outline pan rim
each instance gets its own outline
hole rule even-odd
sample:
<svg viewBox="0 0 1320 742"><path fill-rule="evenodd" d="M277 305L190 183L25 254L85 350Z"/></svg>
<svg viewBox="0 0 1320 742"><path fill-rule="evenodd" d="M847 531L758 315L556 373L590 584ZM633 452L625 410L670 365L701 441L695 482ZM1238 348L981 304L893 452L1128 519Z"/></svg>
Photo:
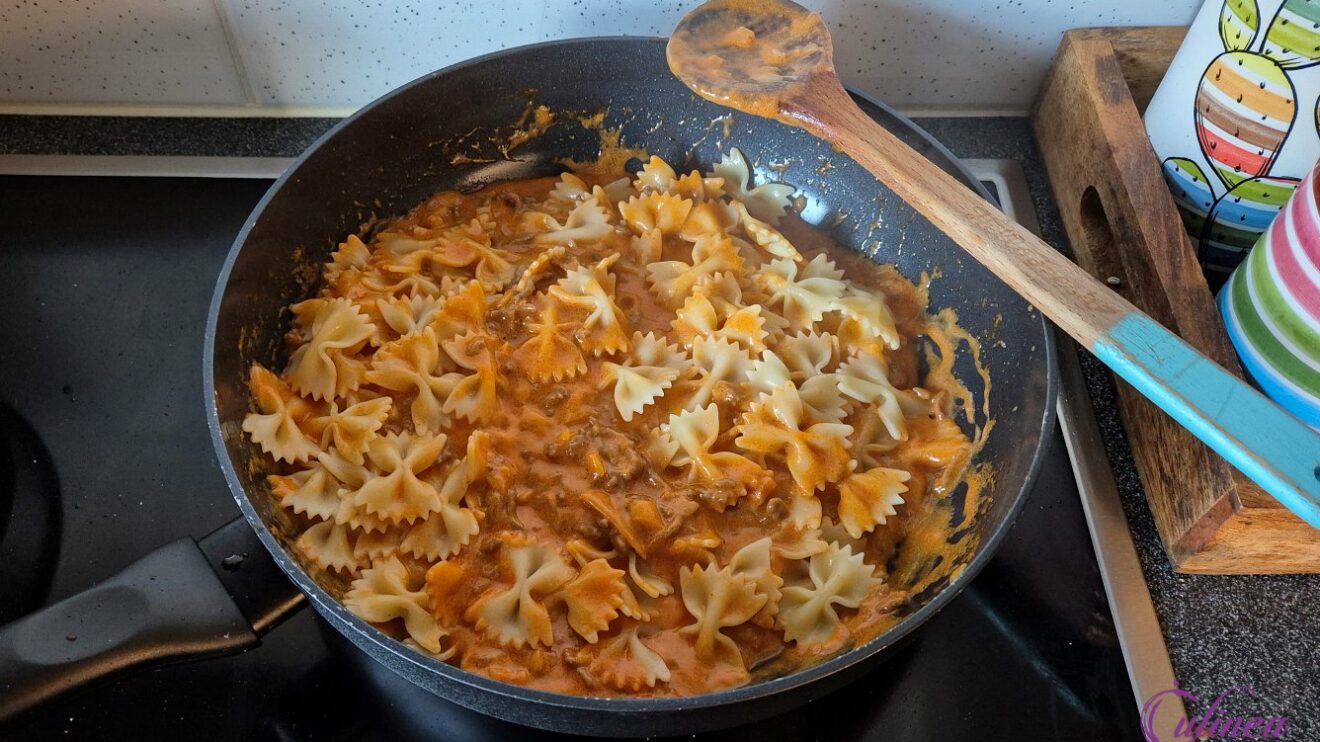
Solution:
<svg viewBox="0 0 1320 742"><path fill-rule="evenodd" d="M1042 327L1042 349L1046 361L1045 402L1036 445L1025 473L1001 524L982 538L980 549L954 578L927 603L888 630L861 645L785 675L722 690L686 696L647 697L581 696L547 691L497 681L417 652L356 616L318 584L287 552L257 511L234 470L220 427L214 376L216 327L232 269L254 226L276 194L322 146L384 102L440 76L534 49L599 44L663 44L668 40L662 37L606 36L553 40L505 49L468 59L423 75L380 96L335 124L299 155L261 198L239 231L218 275L209 307L204 342L202 379L208 427L217 458L229 489L244 517L275 561L323 616L332 616L335 630L353 629L355 644L368 644L392 658L483 693L567 710L632 715L715 708L765 698L807 686L863 663L901 641L960 595L991 559L1018 518L1044 460L1055 425L1058 376L1055 333L1049 321L1038 311L1031 310ZM881 101L849 89L850 93L894 118L950 163L963 181L983 198L992 199L988 191L950 150L920 126ZM373 661L383 661L373 653Z"/></svg>

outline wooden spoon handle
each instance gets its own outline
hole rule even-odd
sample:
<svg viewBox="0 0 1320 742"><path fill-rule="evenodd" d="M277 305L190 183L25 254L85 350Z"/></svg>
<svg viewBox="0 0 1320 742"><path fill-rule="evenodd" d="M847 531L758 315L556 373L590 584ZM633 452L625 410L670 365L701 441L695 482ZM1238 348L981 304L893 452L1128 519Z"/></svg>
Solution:
<svg viewBox="0 0 1320 742"><path fill-rule="evenodd" d="M1203 355L887 131L859 109L833 76L822 75L795 97L780 103L780 119L804 128L850 155L883 183L1147 397L1311 525L1320 528L1320 435Z"/></svg>

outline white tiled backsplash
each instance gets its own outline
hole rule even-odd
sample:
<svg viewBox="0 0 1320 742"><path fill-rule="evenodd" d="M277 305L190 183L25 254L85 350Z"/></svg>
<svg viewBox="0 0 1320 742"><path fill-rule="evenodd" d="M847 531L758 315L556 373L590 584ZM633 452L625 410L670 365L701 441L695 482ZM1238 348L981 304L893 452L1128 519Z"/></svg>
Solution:
<svg viewBox="0 0 1320 742"><path fill-rule="evenodd" d="M131 109L167 113L286 113L340 115L421 74L489 51L549 39L604 35L666 35L680 16L697 2L642 2L635 0L526 0L455 2L312 0L12 0L0 6L0 111ZM805 2L823 13L835 38L837 66L845 82L906 110L1021 111L1031 104L1062 31L1070 27L1181 24L1190 20L1200 0L833 0Z"/></svg>

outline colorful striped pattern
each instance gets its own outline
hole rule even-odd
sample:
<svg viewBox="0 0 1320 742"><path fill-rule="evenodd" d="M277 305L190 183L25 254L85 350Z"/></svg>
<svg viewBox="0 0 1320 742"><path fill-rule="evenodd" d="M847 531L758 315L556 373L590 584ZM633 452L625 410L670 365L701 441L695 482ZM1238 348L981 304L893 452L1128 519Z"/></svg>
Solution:
<svg viewBox="0 0 1320 742"><path fill-rule="evenodd" d="M1198 88L1195 106L1195 124L1202 151L1229 188L1244 180L1267 173L1286 137L1296 112L1295 91L1285 72L1272 59L1245 51L1231 51L1216 57L1207 69Z"/></svg>
<svg viewBox="0 0 1320 742"><path fill-rule="evenodd" d="M1219 26L1220 36L1226 50L1246 50L1255 38L1259 21L1258 10L1254 0L1225 0L1220 12Z"/></svg>
<svg viewBox="0 0 1320 742"><path fill-rule="evenodd" d="M1265 393L1309 425L1320 430L1320 182L1315 178L1319 168L1307 177L1218 296L1229 334L1248 373Z"/></svg>
<svg viewBox="0 0 1320 742"><path fill-rule="evenodd" d="M1261 177L1242 181L1216 203L1209 215L1210 227L1203 232L1199 256L1203 262L1212 267L1222 266L1225 273L1240 263L1245 252L1252 248L1297 187L1298 179Z"/></svg>
<svg viewBox="0 0 1320 742"><path fill-rule="evenodd" d="M1320 2L1309 0L1287 0L1283 4L1268 28L1262 50L1263 54L1278 62L1281 67L1288 70L1304 68L1320 62Z"/></svg>
<svg viewBox="0 0 1320 742"><path fill-rule="evenodd" d="M1206 216L1214 204L1215 196L1199 166L1185 158L1167 158L1162 164L1163 175L1173 197L1187 232L1196 240L1201 235Z"/></svg>

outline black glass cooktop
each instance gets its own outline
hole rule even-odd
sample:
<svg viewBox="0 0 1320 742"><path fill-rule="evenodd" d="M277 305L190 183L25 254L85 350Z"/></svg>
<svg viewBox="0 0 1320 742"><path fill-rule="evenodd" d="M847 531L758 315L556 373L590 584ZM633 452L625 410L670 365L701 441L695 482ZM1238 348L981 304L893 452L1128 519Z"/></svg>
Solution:
<svg viewBox="0 0 1320 742"><path fill-rule="evenodd" d="M101 580L157 546L185 535L202 537L238 515L216 463L204 421L201 382L202 334L213 283L233 237L269 181L144 178L0 177L0 491L0 623ZM1133 699L1064 446L1057 433L1033 492L995 559L962 595L929 622L889 662L833 695L774 719L720 734L719 739L806 740L1054 740L1110 742L1139 739ZM310 609L270 632L259 648L237 656L150 670L45 706L20 727L0 733L6 740L344 740L552 738L480 716L434 698L372 691L338 642L328 641Z"/></svg>

